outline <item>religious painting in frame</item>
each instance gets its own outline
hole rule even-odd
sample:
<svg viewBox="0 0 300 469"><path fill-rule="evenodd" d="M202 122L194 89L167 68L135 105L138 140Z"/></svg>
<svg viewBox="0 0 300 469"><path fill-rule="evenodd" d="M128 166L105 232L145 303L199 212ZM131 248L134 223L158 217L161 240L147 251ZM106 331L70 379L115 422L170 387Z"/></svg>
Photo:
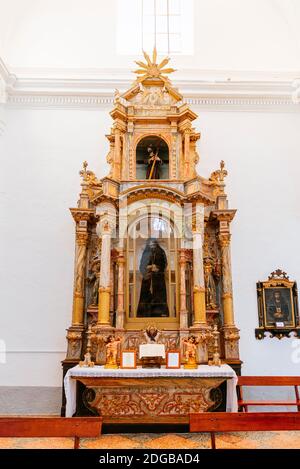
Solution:
<svg viewBox="0 0 300 469"><path fill-rule="evenodd" d="M179 369L181 365L181 355L179 350L168 350L166 354L166 368L169 369Z"/></svg>
<svg viewBox="0 0 300 469"><path fill-rule="evenodd" d="M121 350L120 364L120 368L123 369L134 369L137 367L136 360L136 351L134 350L123 350L122 352Z"/></svg>
<svg viewBox="0 0 300 469"><path fill-rule="evenodd" d="M255 331L256 338L261 339L265 338L265 332L270 332L271 336L280 338L287 337L293 332L295 336L300 337L300 327L298 303L297 285L295 281L291 281L286 273L279 269L275 270L277 271L272 272L266 281L257 283L258 312L259 318L259 327Z"/></svg>

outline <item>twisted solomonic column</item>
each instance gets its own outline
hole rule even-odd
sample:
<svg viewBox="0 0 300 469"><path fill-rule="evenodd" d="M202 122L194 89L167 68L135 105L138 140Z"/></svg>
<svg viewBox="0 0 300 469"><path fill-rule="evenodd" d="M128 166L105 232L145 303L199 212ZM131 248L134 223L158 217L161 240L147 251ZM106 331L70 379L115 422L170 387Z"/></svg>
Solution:
<svg viewBox="0 0 300 469"><path fill-rule="evenodd" d="M224 321L224 326L230 326L234 325L233 297L232 290L232 281L231 264L230 243L231 235L228 233L224 234L220 234L218 238L221 256L222 272L222 298Z"/></svg>
<svg viewBox="0 0 300 469"><path fill-rule="evenodd" d="M74 290L73 306L72 319L72 326L83 325L84 321L84 286L85 280L86 262L87 246L88 234L85 232L76 232L76 244L75 267Z"/></svg>
<svg viewBox="0 0 300 469"><path fill-rule="evenodd" d="M233 301L232 280L231 264L230 243L231 236L230 233L220 233L218 238L221 255L222 271L222 294L223 316L223 330L224 338L225 358L232 360L239 360L239 329L235 326L234 317Z"/></svg>

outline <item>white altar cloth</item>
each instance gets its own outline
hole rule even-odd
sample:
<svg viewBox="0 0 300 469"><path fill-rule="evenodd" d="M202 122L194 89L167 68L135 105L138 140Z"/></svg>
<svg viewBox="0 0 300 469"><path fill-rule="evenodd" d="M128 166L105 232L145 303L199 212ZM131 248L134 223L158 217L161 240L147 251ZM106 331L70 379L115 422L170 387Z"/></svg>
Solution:
<svg viewBox="0 0 300 469"><path fill-rule="evenodd" d="M183 367L179 369L166 369L163 365L160 369L146 368L139 367L135 369L107 369L102 366L91 367L87 368L76 366L68 370L64 379L64 384L66 399L66 417L72 417L76 410L76 380L71 378L84 377L106 377L135 378L176 377L187 378L191 377L204 378L220 378L231 378L227 380L227 393L226 412L237 412L238 408L237 397L236 393L237 377L235 372L228 364L224 364L220 367L204 365L199 365L198 369L184 369Z"/></svg>

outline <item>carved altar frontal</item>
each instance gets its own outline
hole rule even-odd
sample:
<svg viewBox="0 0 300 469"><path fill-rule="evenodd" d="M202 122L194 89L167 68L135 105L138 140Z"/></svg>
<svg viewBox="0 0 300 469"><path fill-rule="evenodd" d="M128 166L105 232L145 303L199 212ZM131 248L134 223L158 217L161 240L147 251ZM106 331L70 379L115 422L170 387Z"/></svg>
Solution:
<svg viewBox="0 0 300 469"><path fill-rule="evenodd" d="M89 350L93 363L105 364L106 343L117 337L123 349L137 350L140 344L145 343L145 330L150 324L160 331L160 341L167 350L180 349L184 358L183 340L190 335L194 336L197 347L197 363L207 363L213 354L212 332L215 325L219 334L219 347L222 361L238 368L240 364L239 353L239 332L234 320L230 243L230 224L237 211L229 208L225 185L226 171L224 162L207 178L198 175L196 168L200 159L196 144L200 137L193 124L197 116L184 101L183 97L166 76L174 70L166 67L169 58L159 61L155 49L152 59L144 52L145 62L138 62L137 78L130 89L122 93L116 90L113 109L110 114L114 123L107 137L109 144L107 163L111 167L107 176L99 180L85 161L81 172L81 189L77 207L70 209L75 222L75 260L72 323L67 332L68 349L64 365L64 372L82 359L86 350L87 328L91 327Z"/></svg>
<svg viewBox="0 0 300 469"><path fill-rule="evenodd" d="M94 412L102 416L104 423L188 423L190 412L205 412L217 405L221 395L212 396L211 391L227 380L232 381L233 395L234 397L235 375L233 370L227 366L220 368L206 366L198 370L168 370L164 369L154 370L137 369L132 371L126 370L119 370L113 373L100 367L83 371L77 367L68 373L66 380L79 381L86 387L82 397L86 406ZM75 412L75 407L70 413ZM72 396L67 396L71 400Z"/></svg>

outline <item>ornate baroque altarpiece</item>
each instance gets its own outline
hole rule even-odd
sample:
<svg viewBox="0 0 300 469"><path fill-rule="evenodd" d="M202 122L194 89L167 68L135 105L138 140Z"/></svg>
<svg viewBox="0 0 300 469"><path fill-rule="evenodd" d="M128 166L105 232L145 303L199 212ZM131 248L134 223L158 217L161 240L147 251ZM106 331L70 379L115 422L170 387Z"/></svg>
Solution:
<svg viewBox="0 0 300 469"><path fill-rule="evenodd" d="M160 332L160 342L165 344L167 350L179 349L183 338L191 334L198 338L198 363L207 363L212 352L210 344L212 326L217 325L220 335L221 358L235 368L239 368L239 333L234 320L230 251L230 224L237 210L229 209L224 180L227 174L222 160L219 168L207 179L198 175L196 169L199 159L196 145L201 136L192 125L197 116L184 102L183 97L170 81L167 74L174 70L166 67L170 59L165 59L158 64L155 50L151 59L145 52L145 62L138 62L137 78L130 89L122 94L115 92L114 106L110 114L114 123L107 137L110 146L107 161L111 169L106 177L98 179L85 162L81 171L81 189L77 207L70 209L76 225L75 244L74 295L72 321L67 333L68 349L64 364L65 370L81 360L85 351L87 326L91 325L92 360L99 365L105 362L105 341L110 334L122 338L122 348L128 350L136 349L145 341L144 330L152 323Z"/></svg>

